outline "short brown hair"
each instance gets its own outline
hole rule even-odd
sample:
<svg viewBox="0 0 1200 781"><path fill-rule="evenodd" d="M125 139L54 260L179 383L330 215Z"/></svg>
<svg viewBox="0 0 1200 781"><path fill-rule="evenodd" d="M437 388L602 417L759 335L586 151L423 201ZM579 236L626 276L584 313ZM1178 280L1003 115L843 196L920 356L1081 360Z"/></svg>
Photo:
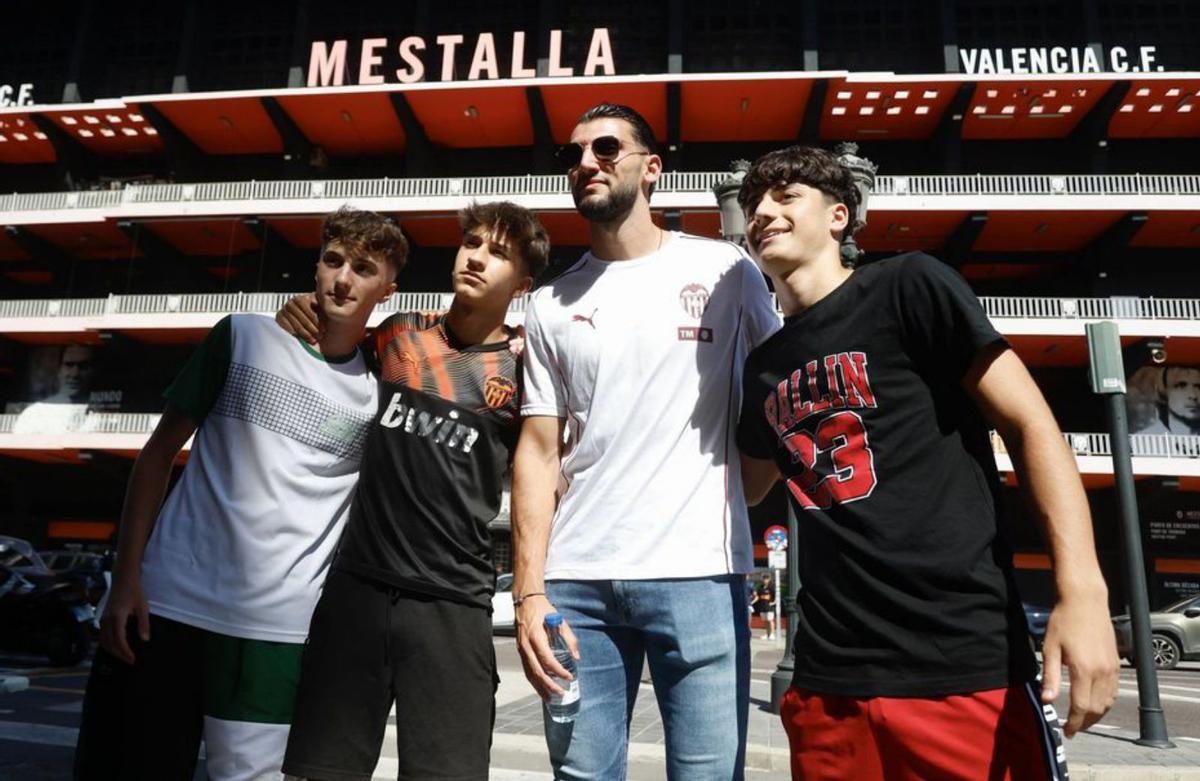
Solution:
<svg viewBox="0 0 1200 781"><path fill-rule="evenodd" d="M408 257L409 245L398 224L392 219L371 211L361 210L345 205L325 218L321 230L322 248L335 241L384 259L393 266L396 275L402 270Z"/></svg>
<svg viewBox="0 0 1200 781"><path fill-rule="evenodd" d="M538 278L548 264L550 244L546 231L534 213L526 208L508 201L483 203L473 202L458 213L459 222L464 235L471 233L482 227L496 237L515 246L531 277Z"/></svg>
<svg viewBox="0 0 1200 781"><path fill-rule="evenodd" d="M848 208L850 220L844 234L851 235L860 228L856 218L859 196L851 171L831 152L820 148L796 145L767 153L756 160L743 180L738 195L738 203L747 215L756 208L765 194L771 189L797 183L815 188Z"/></svg>

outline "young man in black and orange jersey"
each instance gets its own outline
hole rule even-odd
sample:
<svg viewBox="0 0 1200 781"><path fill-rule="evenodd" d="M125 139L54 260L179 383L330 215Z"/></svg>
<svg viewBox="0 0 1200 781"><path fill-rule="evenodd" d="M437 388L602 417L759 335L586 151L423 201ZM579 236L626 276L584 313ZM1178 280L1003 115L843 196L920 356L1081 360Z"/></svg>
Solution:
<svg viewBox="0 0 1200 781"><path fill-rule="evenodd" d="M488 524L499 512L504 477L518 433L518 334L503 322L511 301L525 294L547 263L550 242L533 213L510 202L471 205L460 213L463 238L453 267L454 302L446 314L398 313L382 323L372 336L380 383L379 405L367 443L349 520L310 629L284 771L308 779L369 779L378 759L391 707L394 701L400 779L487 779L497 680L489 614L495 579ZM299 297L278 314L282 327L307 334L314 328L309 297Z"/></svg>
<svg viewBox="0 0 1200 781"><path fill-rule="evenodd" d="M1067 736L1098 720L1112 704L1117 688L1117 658L1105 584L1096 559L1086 495L1052 413L1022 362L991 324L964 279L949 267L922 253L908 253L855 269L841 263L840 238L852 229L858 194L849 171L828 151L795 146L760 157L746 176L739 194L750 252L773 283L785 316L784 327L752 351L745 365L743 404L738 434L748 501L756 502L781 478L799 519L799 575L794 682L780 705L796 779L985 778L1001 780L1066 778L1054 707L1064 663L1072 672ZM1044 680L1041 686L1012 572L1011 554L998 529L998 476L987 430L996 428L1007 444L1029 509L1044 527L1059 592L1044 642Z"/></svg>

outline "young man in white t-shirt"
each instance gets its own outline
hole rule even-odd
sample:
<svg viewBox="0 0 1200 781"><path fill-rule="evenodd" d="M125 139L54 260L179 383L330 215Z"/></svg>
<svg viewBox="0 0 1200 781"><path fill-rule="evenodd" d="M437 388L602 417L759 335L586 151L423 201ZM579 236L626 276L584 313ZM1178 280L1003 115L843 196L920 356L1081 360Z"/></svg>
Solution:
<svg viewBox="0 0 1200 781"><path fill-rule="evenodd" d="M377 383L359 349L370 312L395 290L395 277L407 257L407 244L397 224L379 215L343 208L325 221L315 283L326 329L315 347L281 331L269 316L234 315L219 321L167 392L167 408L133 468L124 507L113 586L101 625L101 642L87 687L74 772L78 779L191 779L203 734L209 778L229 780L279 778L304 645L311 615L349 509L367 430L377 399ZM196 433L187 468L164 503L171 466L192 433Z"/></svg>
<svg viewBox="0 0 1200 781"><path fill-rule="evenodd" d="M665 727L669 778L726 779L741 777L748 703L749 657L744 578L752 566L750 534L733 436L744 357L780 326L762 275L744 253L732 244L661 230L652 222L649 197L661 170L652 129L632 108L605 104L585 112L561 153L578 211L590 221L591 249L581 260L534 294L527 308L522 433L515 457L513 502L518 642L527 677L543 698L560 689L549 677L568 675L551 655L543 627L545 615L556 610L566 617L563 633L577 656L582 703L573 725L544 720L555 775L565 778L618 778L624 776L629 722L644 662L649 663ZM567 483L555 505L560 473Z"/></svg>

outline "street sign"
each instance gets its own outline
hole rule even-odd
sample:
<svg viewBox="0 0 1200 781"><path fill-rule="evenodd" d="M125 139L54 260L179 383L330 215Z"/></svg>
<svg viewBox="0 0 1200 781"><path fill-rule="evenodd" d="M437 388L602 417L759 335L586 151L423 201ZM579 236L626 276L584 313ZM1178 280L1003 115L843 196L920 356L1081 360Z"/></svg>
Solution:
<svg viewBox="0 0 1200 781"><path fill-rule="evenodd" d="M778 525L772 525L765 530L764 537L764 542L769 551L786 551L788 544L788 533L785 527Z"/></svg>
<svg viewBox="0 0 1200 781"><path fill-rule="evenodd" d="M781 570L787 568L787 554L786 550L770 550L768 553L768 566L772 569Z"/></svg>

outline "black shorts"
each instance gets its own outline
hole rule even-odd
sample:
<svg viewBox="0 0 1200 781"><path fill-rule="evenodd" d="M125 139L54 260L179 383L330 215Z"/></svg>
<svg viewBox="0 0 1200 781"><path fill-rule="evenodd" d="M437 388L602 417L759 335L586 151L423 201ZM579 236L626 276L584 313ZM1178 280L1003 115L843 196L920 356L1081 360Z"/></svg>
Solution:
<svg viewBox="0 0 1200 781"><path fill-rule="evenodd" d="M151 641L143 643L137 635L135 622L131 621L127 635L136 663L130 666L98 648L94 659L86 688L74 765L74 777L80 781L190 781L194 774L203 727L205 631L151 614L149 621Z"/></svg>
<svg viewBox="0 0 1200 781"><path fill-rule="evenodd" d="M774 606L766 602L759 602L754 605L755 612L761 616L773 616L774 612Z"/></svg>
<svg viewBox="0 0 1200 781"><path fill-rule="evenodd" d="M427 781L487 781L497 681L490 613L484 609L398 589L336 569L330 573L313 616L283 769L286 774L330 781L369 780L379 758L392 702L396 703L395 726L400 779Z"/></svg>

